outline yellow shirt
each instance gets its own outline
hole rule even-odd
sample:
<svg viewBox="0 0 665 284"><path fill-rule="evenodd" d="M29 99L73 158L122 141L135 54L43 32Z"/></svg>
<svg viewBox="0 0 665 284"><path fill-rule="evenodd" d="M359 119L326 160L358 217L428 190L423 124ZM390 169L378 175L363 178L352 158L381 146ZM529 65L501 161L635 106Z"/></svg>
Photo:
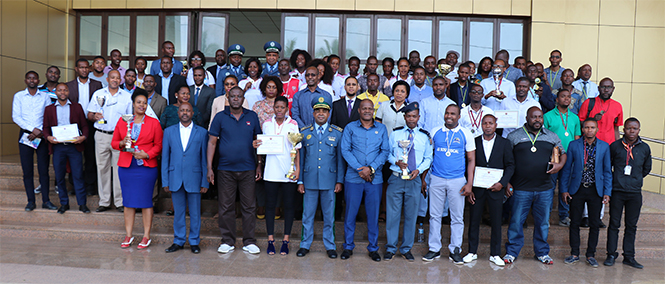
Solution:
<svg viewBox="0 0 665 284"><path fill-rule="evenodd" d="M375 111L374 112L374 117L375 117L380 105L384 102L390 102L390 98L388 97L384 94L379 91L377 91L377 95L373 96L366 91L358 96L357 99L362 100L366 99L370 99L373 102Z"/></svg>

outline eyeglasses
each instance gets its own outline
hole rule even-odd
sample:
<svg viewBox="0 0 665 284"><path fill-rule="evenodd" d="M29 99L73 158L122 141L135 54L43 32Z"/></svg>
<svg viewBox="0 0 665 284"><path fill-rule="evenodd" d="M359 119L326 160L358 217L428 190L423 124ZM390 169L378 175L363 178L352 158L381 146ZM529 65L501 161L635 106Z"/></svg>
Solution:
<svg viewBox="0 0 665 284"><path fill-rule="evenodd" d="M483 94L483 91L472 90L468 92L471 94Z"/></svg>
<svg viewBox="0 0 665 284"><path fill-rule="evenodd" d="M559 59L562 57L560 56L556 56L552 55L551 57L550 55L550 58L555 59Z"/></svg>
<svg viewBox="0 0 665 284"><path fill-rule="evenodd" d="M496 65L492 65L492 67L496 67L503 68L506 66L504 65L498 65L494 64Z"/></svg>
<svg viewBox="0 0 665 284"><path fill-rule="evenodd" d="M313 73L307 73L306 72L305 77L316 77L317 75Z"/></svg>
<svg viewBox="0 0 665 284"><path fill-rule="evenodd" d="M196 61L202 61L202 58L192 58L189 60Z"/></svg>

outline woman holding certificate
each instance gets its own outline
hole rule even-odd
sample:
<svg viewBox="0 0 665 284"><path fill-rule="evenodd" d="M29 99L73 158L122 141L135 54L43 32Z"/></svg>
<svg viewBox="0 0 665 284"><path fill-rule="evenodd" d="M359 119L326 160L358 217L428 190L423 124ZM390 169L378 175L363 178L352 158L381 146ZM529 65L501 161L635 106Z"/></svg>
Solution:
<svg viewBox="0 0 665 284"><path fill-rule="evenodd" d="M267 253L271 255L275 254L274 239L274 216L278 193L281 191L283 198L283 211L285 219L284 230L284 236L280 252L283 256L289 253L289 237L293 223L295 207L294 196L297 189L297 181L300 173L299 152L295 151L295 159L292 161L290 153L294 148L297 150L302 146L300 144L294 145L289 141L288 134L299 134L298 123L288 116L288 99L282 95L275 97L274 108L274 116L263 123L262 129L265 136L260 136L257 140L253 141L253 146L258 149L259 154L265 152L259 147L263 144L261 138L268 139L272 136L278 140L281 140L283 145L281 153L278 154L274 149L280 147L271 147L270 152L275 154L265 154L266 160L264 173L266 200L266 223L268 238L268 244ZM292 162L295 166L295 172L290 172Z"/></svg>
<svg viewBox="0 0 665 284"><path fill-rule="evenodd" d="M121 150L118 161L118 174L122 191L123 203L125 207L124 214L126 235L121 245L122 249L131 246L134 239L133 230L136 208L142 208L144 231L143 239L138 245L138 250L147 248L151 244L150 236L153 214L153 205L152 200L154 188L157 177L157 157L161 154L163 132L158 120L146 115L146 110L148 106L147 97L141 93L137 93L132 97L134 118L126 122L124 116L119 120L115 128L111 145L115 150ZM127 126L128 122L130 126L129 131Z"/></svg>

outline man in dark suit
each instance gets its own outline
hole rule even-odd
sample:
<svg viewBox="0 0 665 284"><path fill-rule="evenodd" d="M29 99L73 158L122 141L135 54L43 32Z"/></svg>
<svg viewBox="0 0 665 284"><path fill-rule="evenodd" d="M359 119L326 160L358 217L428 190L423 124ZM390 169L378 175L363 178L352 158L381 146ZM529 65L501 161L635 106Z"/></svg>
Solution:
<svg viewBox="0 0 665 284"><path fill-rule="evenodd" d="M215 54L215 57L216 65L211 66L206 69L209 72L213 75L213 78L217 79L218 72L222 72L222 69L226 67L226 52L222 49L218 49Z"/></svg>
<svg viewBox="0 0 665 284"><path fill-rule="evenodd" d="M211 113L212 103L216 96L215 94L215 90L208 86L204 84L204 81L206 74L205 70L200 66L193 69L193 76L195 84L191 86L189 86L190 100L189 100L192 105L198 109L201 115L202 123L201 125L208 125L210 121L211 117Z"/></svg>
<svg viewBox="0 0 665 284"><path fill-rule="evenodd" d="M75 192L80 211L87 213L91 213L86 204L86 196L83 178L83 172L82 168L83 158L82 152L85 146L82 144L88 135L88 126L83 109L79 103L69 101L69 90L66 84L61 83L56 86L56 94L58 98L55 104L50 105L45 108L44 113L43 133L49 144L49 151L53 156L53 161L56 178L56 182L59 188L60 207L57 212L63 215L69 208L69 199L65 181L66 167L67 160L70 162ZM70 124L76 124L79 131L79 135L66 141L59 141L53 134L52 127L63 126Z"/></svg>
<svg viewBox="0 0 665 284"><path fill-rule="evenodd" d="M470 66L466 63L459 66L458 71L458 81L450 85L449 92L450 98L461 108L463 108L470 104L470 98L469 93L471 89L475 84L469 82Z"/></svg>
<svg viewBox="0 0 665 284"><path fill-rule="evenodd" d="M161 115L164 111L167 105L167 100L162 96L155 91L156 84L155 75L147 74L144 78L143 86L148 94L148 103L155 113L156 117L161 117Z"/></svg>
<svg viewBox="0 0 665 284"><path fill-rule="evenodd" d="M87 118L87 107L94 92L103 88L102 83L93 79L89 78L89 62L85 59L81 58L76 61L75 71L78 77L66 83L69 90L69 101L80 104L83 109ZM97 174L95 154L95 145L93 137L95 133L94 122L87 120L87 127L89 131L87 137L92 137L85 142L85 149L83 154L85 162L84 167L84 180L86 191L88 195L93 195L97 193Z"/></svg>
<svg viewBox="0 0 665 284"><path fill-rule="evenodd" d="M162 153L162 165L161 170L163 190L171 192L172 196L174 212L174 243L164 251L168 253L182 249L187 235L186 226L186 210L189 206L190 223L189 242L191 251L196 254L200 253L199 244L200 240L201 210L201 194L206 193L209 186L206 175L207 161L207 130L192 123L193 107L188 103L181 103L178 112L180 122L165 129L164 134Z"/></svg>
<svg viewBox="0 0 665 284"><path fill-rule="evenodd" d="M357 99L357 93L359 89L357 78L349 76L345 81L345 87L346 95L333 103L331 118L331 124L339 126L343 129L349 122L357 120L360 118L358 110L361 101Z"/></svg>
<svg viewBox="0 0 665 284"><path fill-rule="evenodd" d="M164 56L161 60L160 67L163 74L155 75L155 79L156 83L155 91L159 94L166 98L169 105L174 104L178 101L175 97L175 94L181 86L187 86L186 80L183 76L176 74L172 72L173 64L170 56Z"/></svg>
<svg viewBox="0 0 665 284"><path fill-rule="evenodd" d="M504 192L509 197L512 193L511 188L506 188L513 174L515 169L512 145L508 140L495 133L496 129L496 117L491 114L483 116L482 123L483 135L475 138L476 150L476 176L479 176L478 167L490 168L503 170L502 178L488 188L477 187L473 187L472 192L467 198L471 204L471 215L468 235L469 243L469 253L462 259L466 263L471 262L477 259L477 251L479 240L479 228L486 201L489 206L491 225L490 261L499 266L506 265L500 255L501 251L501 241L502 209ZM460 73L464 72L460 67Z"/></svg>

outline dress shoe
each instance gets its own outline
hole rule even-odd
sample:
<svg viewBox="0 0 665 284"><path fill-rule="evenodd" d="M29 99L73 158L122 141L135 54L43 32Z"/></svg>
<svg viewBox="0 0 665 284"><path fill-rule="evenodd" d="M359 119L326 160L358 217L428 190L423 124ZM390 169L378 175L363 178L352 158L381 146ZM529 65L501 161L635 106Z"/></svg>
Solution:
<svg viewBox="0 0 665 284"><path fill-rule="evenodd" d="M643 269L643 265L642 265L635 260L635 258L627 258L625 256L622 262L623 264L639 269Z"/></svg>
<svg viewBox="0 0 665 284"><path fill-rule="evenodd" d="M68 209L69 211L70 207L69 205L60 205L62 206L58 209L57 213L62 214L64 214Z"/></svg>
<svg viewBox="0 0 665 284"><path fill-rule="evenodd" d="M580 227L584 228L588 228L589 226L588 218L584 217L586 218L582 218L580 225Z"/></svg>
<svg viewBox="0 0 665 284"><path fill-rule="evenodd" d="M298 257L302 257L306 256L309 252L309 250L304 248L301 248L297 251L296 256Z"/></svg>
<svg viewBox="0 0 665 284"><path fill-rule="evenodd" d="M606 259L603 264L606 266L613 266L615 263L616 259L615 255L608 255Z"/></svg>
<svg viewBox="0 0 665 284"><path fill-rule="evenodd" d="M599 221L599 228L607 228L607 225L603 222L601 221L603 220Z"/></svg>
<svg viewBox="0 0 665 284"><path fill-rule="evenodd" d="M80 205L79 207L79 211L83 212L84 213L89 213L91 212L87 206L85 205Z"/></svg>
<svg viewBox="0 0 665 284"><path fill-rule="evenodd" d="M103 212L111 209L109 208L111 207L105 206L99 206L96 210L96 212Z"/></svg>
<svg viewBox="0 0 665 284"><path fill-rule="evenodd" d="M124 212L124 206L121 206L116 208L118 212L122 212L120 213Z"/></svg>
<svg viewBox="0 0 665 284"><path fill-rule="evenodd" d="M183 246L178 245L174 243L169 247L166 249L165 250L166 253L170 253L175 252L179 250L183 249Z"/></svg>
<svg viewBox="0 0 665 284"><path fill-rule="evenodd" d="M390 252L386 252L384 255L384 260L389 261L393 259L395 254Z"/></svg>
<svg viewBox="0 0 665 284"><path fill-rule="evenodd" d="M370 258L374 261L379 262L381 261L381 257L378 252L379 251L372 251L374 252L369 252L369 254L368 254Z"/></svg>
<svg viewBox="0 0 665 284"><path fill-rule="evenodd" d="M333 259L337 258L337 255L336 250L327 250L327 254L329 258Z"/></svg>
<svg viewBox="0 0 665 284"><path fill-rule="evenodd" d="M344 249L340 257L343 260L349 259L353 254L353 252L352 250Z"/></svg>
<svg viewBox="0 0 665 284"><path fill-rule="evenodd" d="M49 202L44 203L42 206L43 209L53 210L57 210L59 208L57 207L49 201Z"/></svg>
<svg viewBox="0 0 665 284"><path fill-rule="evenodd" d="M32 211L36 208L36 204L34 203L28 203L25 208L25 211Z"/></svg>
<svg viewBox="0 0 665 284"><path fill-rule="evenodd" d="M192 253L197 254L199 254L201 251L200 247L197 245L191 245L190 248Z"/></svg>

